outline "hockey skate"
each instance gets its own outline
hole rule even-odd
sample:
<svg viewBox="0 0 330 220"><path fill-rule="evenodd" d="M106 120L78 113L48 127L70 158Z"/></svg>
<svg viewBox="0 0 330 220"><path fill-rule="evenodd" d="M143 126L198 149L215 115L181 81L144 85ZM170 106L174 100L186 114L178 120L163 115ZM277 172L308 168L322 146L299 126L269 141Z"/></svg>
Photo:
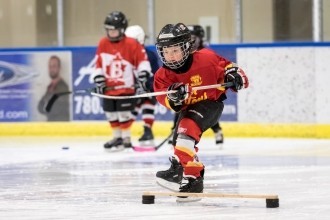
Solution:
<svg viewBox="0 0 330 220"><path fill-rule="evenodd" d="M133 150L133 148L130 137L127 137L123 138L123 150L127 152L132 152Z"/></svg>
<svg viewBox="0 0 330 220"><path fill-rule="evenodd" d="M169 158L169 159L171 163L171 167L167 170L163 171L158 171L156 174L156 180L157 184L165 188L178 193L183 175L183 168L179 161L176 159L177 158L173 156Z"/></svg>
<svg viewBox="0 0 330 220"><path fill-rule="evenodd" d="M154 138L151 128L147 126L144 126L144 132L143 134L138 140L141 147L145 146L148 147L155 147Z"/></svg>
<svg viewBox="0 0 330 220"><path fill-rule="evenodd" d="M116 152L124 150L123 139L121 138L115 138L105 143L104 146L105 149L110 152Z"/></svg>
<svg viewBox="0 0 330 220"><path fill-rule="evenodd" d="M219 146L219 149L222 149L223 147L224 138L222 130L219 130L213 134L215 134L215 140L216 146Z"/></svg>
<svg viewBox="0 0 330 220"><path fill-rule="evenodd" d="M180 193L203 193L203 177L201 176L196 178L194 177L183 177L179 190ZM201 198L197 197L180 196L177 198L177 202L192 202L201 200Z"/></svg>

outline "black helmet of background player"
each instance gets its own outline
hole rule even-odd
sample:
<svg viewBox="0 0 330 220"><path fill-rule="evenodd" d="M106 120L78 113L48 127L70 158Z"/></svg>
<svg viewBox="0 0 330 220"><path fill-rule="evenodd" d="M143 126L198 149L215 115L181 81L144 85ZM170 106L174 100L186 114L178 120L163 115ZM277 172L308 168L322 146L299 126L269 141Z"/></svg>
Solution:
<svg viewBox="0 0 330 220"><path fill-rule="evenodd" d="M187 25L188 28L192 36L192 51L199 50L203 48L204 48L204 41L203 41L205 34L203 27L199 25Z"/></svg>
<svg viewBox="0 0 330 220"><path fill-rule="evenodd" d="M112 12L106 17L106 18L104 22L104 28L106 29L109 40L113 42L119 41L123 38L126 27L127 29L128 23L128 22L125 15L122 12L116 11ZM111 31L112 30L118 30L119 33L117 35L113 36L109 34Z"/></svg>
<svg viewBox="0 0 330 220"><path fill-rule="evenodd" d="M179 23L175 24L168 24L163 27L157 37L156 42L156 46L158 54L161 60L164 64L166 66L171 69L177 69L183 66L187 60L189 56L191 47L191 36L190 32L186 26L182 23ZM180 60L166 60L164 56L164 48L165 50L170 47L176 47L180 48L182 57Z"/></svg>

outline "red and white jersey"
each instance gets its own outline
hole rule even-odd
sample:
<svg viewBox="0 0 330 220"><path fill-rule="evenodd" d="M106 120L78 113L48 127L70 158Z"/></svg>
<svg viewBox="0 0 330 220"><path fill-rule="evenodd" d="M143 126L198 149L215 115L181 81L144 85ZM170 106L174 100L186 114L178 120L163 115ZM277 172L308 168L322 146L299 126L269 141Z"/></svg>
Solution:
<svg viewBox="0 0 330 220"><path fill-rule="evenodd" d="M192 64L190 68L187 72L178 74L171 70L166 68L162 67L156 72L154 79L154 92L162 91L166 91L170 85L174 83L181 82L184 84L188 84L192 87L211 85L216 84L220 84L224 83L225 67L232 63L226 59L218 55L214 52L210 50L206 49L202 49L193 53L193 60ZM225 94L225 89L221 87L217 89L198 90L191 93L184 103L184 107L206 99L211 100L217 100L223 92ZM157 96L157 100L163 105L171 109L165 94L161 96Z"/></svg>
<svg viewBox="0 0 330 220"><path fill-rule="evenodd" d="M146 53L144 47L139 44L135 39L124 36L122 40L118 42L113 42L109 41L107 37L102 38L99 43L96 54L97 56L96 67L96 71L95 75L104 75L106 79L106 83L107 87L116 87L115 89L106 91L105 95L120 95L135 94L135 74L141 71L146 71L151 72L151 67Z"/></svg>

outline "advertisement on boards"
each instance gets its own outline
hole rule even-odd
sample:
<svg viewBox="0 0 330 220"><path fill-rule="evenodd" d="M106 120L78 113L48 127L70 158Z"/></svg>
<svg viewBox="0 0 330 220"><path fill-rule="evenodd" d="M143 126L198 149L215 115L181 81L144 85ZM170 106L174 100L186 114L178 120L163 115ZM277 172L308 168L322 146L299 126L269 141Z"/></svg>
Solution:
<svg viewBox="0 0 330 220"><path fill-rule="evenodd" d="M71 121L71 104L70 96L58 101L61 107L56 107L52 108L52 112L45 112L43 107L53 93L71 90L71 65L71 51L48 51L34 52L14 52L0 53L0 121L7 122L42 121Z"/></svg>
<svg viewBox="0 0 330 220"><path fill-rule="evenodd" d="M93 82L95 64L96 60L95 55L96 47L78 47L76 48L62 48L30 49L21 51L12 49L6 52L0 52L0 122L48 121L65 121L106 120L102 105L102 99L91 95L88 91L95 86ZM220 121L237 121L237 94L228 90L227 95L228 99L224 101L225 105ZM156 120L169 121L173 121L174 113L157 103L155 110L155 114ZM218 53L227 58L235 62L236 51L235 48L210 47ZM47 111L46 106L48 102L54 94L62 93L67 91L67 94L59 96L53 104L50 110ZM137 120L142 118L140 113ZM156 49L152 46L149 46L150 49Z"/></svg>

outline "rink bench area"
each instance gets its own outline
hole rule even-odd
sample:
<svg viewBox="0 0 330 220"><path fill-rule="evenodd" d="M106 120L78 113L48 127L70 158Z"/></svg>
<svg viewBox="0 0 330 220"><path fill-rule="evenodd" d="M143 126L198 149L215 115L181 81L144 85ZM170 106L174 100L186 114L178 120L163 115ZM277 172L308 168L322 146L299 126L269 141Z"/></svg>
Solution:
<svg viewBox="0 0 330 220"><path fill-rule="evenodd" d="M106 121L85 121L81 122L30 122L0 123L0 136L104 136L111 135L111 129L109 125ZM330 138L330 124L259 124L245 123L225 122L221 122L221 126L226 137L265 137L310 138ZM170 133L174 122L166 121L156 121L154 124L152 129L156 137L167 137ZM133 124L132 129L131 129L133 138L141 135L143 131L143 124L140 120ZM202 136L213 136L213 132L209 128Z"/></svg>

